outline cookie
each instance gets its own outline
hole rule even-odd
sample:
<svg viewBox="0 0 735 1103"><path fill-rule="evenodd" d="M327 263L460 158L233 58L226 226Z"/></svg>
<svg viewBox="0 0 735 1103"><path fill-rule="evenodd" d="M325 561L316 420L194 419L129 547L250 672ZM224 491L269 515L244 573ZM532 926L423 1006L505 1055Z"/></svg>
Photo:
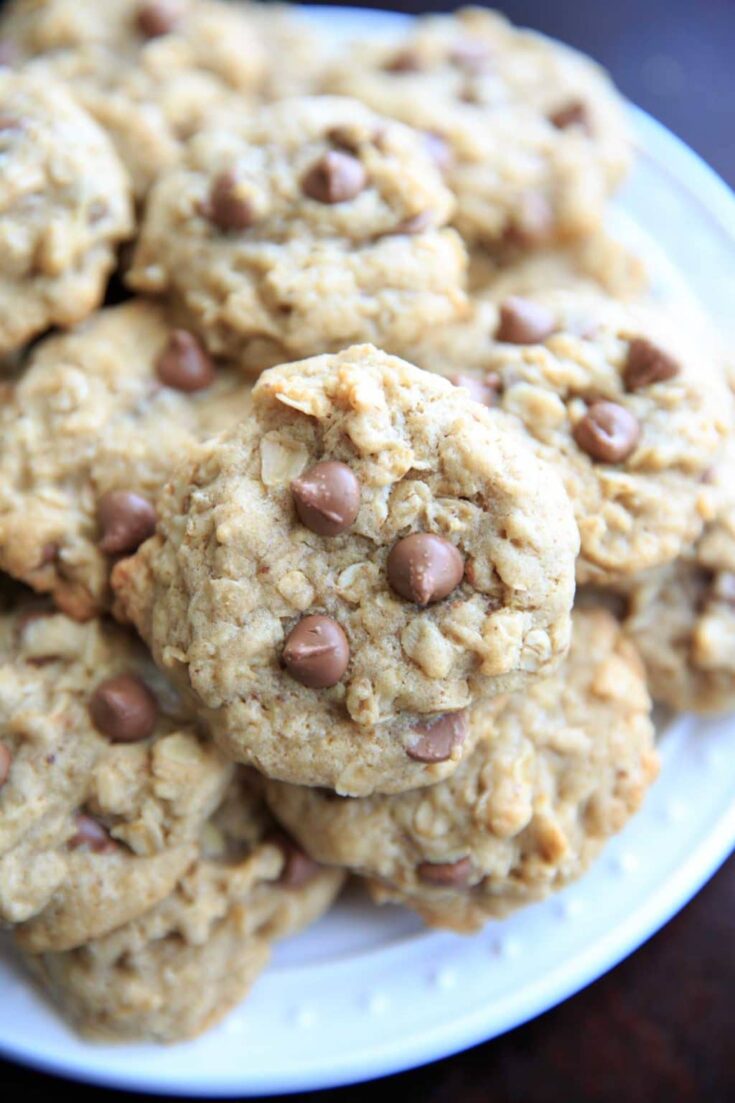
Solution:
<svg viewBox="0 0 735 1103"><path fill-rule="evenodd" d="M109 133L134 182L137 197L142 198L158 172L178 160L182 143L202 124L209 111L229 101L253 100L264 78L266 54L258 32L245 7L214 0L56 0L14 0L0 23L0 39L20 62L35 59L33 65L65 82L80 102Z"/></svg>
<svg viewBox="0 0 735 1103"><path fill-rule="evenodd" d="M616 302L578 289L475 300L473 320L423 340L410 354L419 366L448 375L482 402L511 414L523 424L540 456L559 471L572 502L581 534L581 553L577 568L577 582L609 584L673 560L696 539L709 512L709 493L702 481L721 451L730 426L732 401L719 364L708 345L665 309Z"/></svg>
<svg viewBox="0 0 735 1103"><path fill-rule="evenodd" d="M569 504L557 477L536 459L508 418L482 409L465 391L369 346L357 346L342 353L285 365L265 373L253 390L253 417L195 450L160 497L158 534L115 568L113 583L122 607L151 647L156 660L194 700L225 752L273 776L357 795L432 784L453 770L467 747L464 711L476 696L498 694L554 667L567 649L577 535Z"/></svg>
<svg viewBox="0 0 735 1103"><path fill-rule="evenodd" d="M127 282L137 291L165 295L213 353L229 355L254 372L285 360L340 349L356 341L371 341L395 352L426 329L453 321L465 310L466 251L454 231L444 228L454 204L419 136L399 124L385 120L354 101L331 97L305 97L281 101L254 112L223 116L219 124L201 132L188 145L183 163L161 177L151 194Z"/></svg>
<svg viewBox="0 0 735 1103"><path fill-rule="evenodd" d="M427 923L464 932L479 928L485 921L547 896L583 873L611 835L619 831L640 805L658 770L649 700L642 662L610 613L600 610L575 611L572 644L567 661L555 676L530 683L525 691L498 702L476 706L470 723L479 730L479 742L450 778L433 787L393 796L343 800L318 790L267 782L266 795L275 813L314 858L363 874L376 900L403 903L418 912Z"/></svg>
<svg viewBox="0 0 735 1103"><path fill-rule="evenodd" d="M19 926L18 939L30 949L62 949L81 943L132 918L168 894L197 853L196 842L203 825L220 802L232 769L214 748L202 742L173 690L155 669L137 641L119 627L96 620L83 625L28 603L0 617L0 919Z"/></svg>
<svg viewBox="0 0 735 1103"><path fill-rule="evenodd" d="M694 547L673 564L644 574L633 580L626 592L628 605L624 628L639 649L646 665L651 691L654 698L676 710L715 713L735 709L735 493L732 488L735 469L735 448L729 443L723 462L719 464L710 483L715 496L715 515Z"/></svg>
<svg viewBox="0 0 735 1103"><path fill-rule="evenodd" d="M342 872L319 868L292 845L279 842L251 793L241 787L230 795L230 815L218 814L207 828L201 857L182 875L173 892L149 911L111 933L70 952L26 956L26 965L76 1028L88 1038L111 1041L152 1040L170 1042L190 1038L211 1027L242 999L268 959L270 944L307 926L328 909L342 885Z"/></svg>
<svg viewBox="0 0 735 1103"><path fill-rule="evenodd" d="M39 75L0 68L0 152L3 167L0 176L0 358L5 356L51 326L68 326L90 315L103 298L108 277L115 265L117 245L132 234L133 225L129 180L107 136L59 83Z"/></svg>
<svg viewBox="0 0 735 1103"><path fill-rule="evenodd" d="M505 247L509 242L531 248L589 233L601 223L607 198L624 175L629 161L629 142L622 103L604 73L592 61L542 36L514 28L498 13L469 8L454 15L421 19L402 38L355 44L325 77L327 90L355 97L380 112L431 134L437 157L457 198L456 226L467 240Z"/></svg>
<svg viewBox="0 0 735 1103"><path fill-rule="evenodd" d="M26 368L7 395L0 412L0 568L39 591L50 593L60 608L76 618L87 618L109 604L108 576L116 556L133 550L155 527L154 498L173 463L197 437L218 430L239 417L249 404L249 388L239 373L218 369L191 333L172 326L160 309L144 301L132 301L101 311L71 333L46 339L32 351Z"/></svg>

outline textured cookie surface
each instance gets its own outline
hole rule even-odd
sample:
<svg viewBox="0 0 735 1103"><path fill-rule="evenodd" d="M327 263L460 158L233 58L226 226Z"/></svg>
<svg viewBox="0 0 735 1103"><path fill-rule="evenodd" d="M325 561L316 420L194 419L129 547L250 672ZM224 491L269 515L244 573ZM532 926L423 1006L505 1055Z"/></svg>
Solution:
<svg viewBox="0 0 735 1103"><path fill-rule="evenodd" d="M200 857L181 875L172 893L146 913L106 935L72 951L26 956L28 967L78 1030L92 1039L175 1041L191 1037L211 1027L241 1000L268 959L270 942L301 930L328 909L341 887L343 875L337 870L321 869L301 855L295 866L292 847L285 848L268 835L273 826L252 794L238 785L205 830Z"/></svg>
<svg viewBox="0 0 735 1103"><path fill-rule="evenodd" d="M24 373L9 387L0 412L0 567L40 591L51 593L59 606L74 617L86 617L108 604L108 573L117 555L133 550L152 530L156 518L151 504L173 463L197 437L220 429L247 410L250 389L237 372L217 371L196 341L186 332L174 329L156 305L134 301L101 311L69 334L50 338L34 349Z"/></svg>
<svg viewBox="0 0 735 1103"><path fill-rule="evenodd" d="M137 195L142 197L157 173L177 160L182 144L202 123L209 111L232 98L253 96L264 79L265 52L260 36L244 5L222 3L217 0L103 0L14 0L0 23L0 34L7 49L21 61L35 58L34 67L67 83L78 99L109 133L133 179Z"/></svg>
<svg viewBox="0 0 735 1103"><path fill-rule="evenodd" d="M236 356L256 371L286 359L340 349L354 342L368 340L396 352L425 329L457 319L464 308L465 251L455 232L444 228L453 208L452 199L418 134L380 117L354 101L330 97L303 97L283 101L251 114L229 113L190 142L183 164L162 177L151 194L128 282L139 291L167 294L212 351Z"/></svg>
<svg viewBox="0 0 735 1103"><path fill-rule="evenodd" d="M114 266L116 245L132 233L132 213L129 180L107 136L60 84L40 76L0 68L0 293L0 357L53 325L67 326L86 317L102 300L108 275Z"/></svg>
<svg viewBox="0 0 735 1103"><path fill-rule="evenodd" d="M604 843L638 808L658 769L643 665L611 615L601 609L575 612L571 652L564 666L551 678L532 682L523 693L475 709L470 723L480 730L479 742L450 779L418 792L344 800L314 789L267 783L267 796L275 813L315 859L347 867L368 877L375 898L407 904L431 924L467 931L518 906L540 899L582 874Z"/></svg>
<svg viewBox="0 0 735 1103"><path fill-rule="evenodd" d="M707 343L681 325L673 314L634 304L622 304L578 288L501 298L485 294L475 301L473 320L426 339L410 353L420 366L447 375L487 404L512 414L523 423L541 457L558 469L573 505L583 544L577 568L577 581L609 583L676 558L697 536L710 512L709 493L702 480L723 449L731 418L731 401L720 366Z"/></svg>
<svg viewBox="0 0 735 1103"><path fill-rule="evenodd" d="M449 184L458 198L456 225L468 240L536 246L593 230L601 222L606 198L625 171L628 160L628 143L621 104L604 74L591 61L540 36L515 29L499 14L471 8L454 16L423 19L402 39L386 43L359 43L326 78L329 89L362 100L376 110L434 135Z"/></svg>
<svg viewBox="0 0 735 1103"><path fill-rule="evenodd" d="M253 418L198 449L192 463L182 464L160 501L159 532L133 557L117 565L113 583L124 607L154 651L154 657L197 700L221 745L236 758L282 779L325 785L350 793L399 790L436 781L457 766L464 722L447 716L464 710L477 695L492 695L552 668L567 649L577 536L569 503L554 473L538 462L509 418L485 410L458 387L366 345L345 352L275 368L262 377L253 392ZM323 462L335 464L352 491L320 483ZM311 638L312 617L322 620Z"/></svg>
<svg viewBox="0 0 735 1103"><path fill-rule="evenodd" d="M97 621L83 625L29 604L0 617L0 917L18 925L21 942L34 950L75 946L141 913L168 893L192 859L201 827L220 801L232 770L214 748L203 745L174 692L151 664L142 647L120 628Z"/></svg>

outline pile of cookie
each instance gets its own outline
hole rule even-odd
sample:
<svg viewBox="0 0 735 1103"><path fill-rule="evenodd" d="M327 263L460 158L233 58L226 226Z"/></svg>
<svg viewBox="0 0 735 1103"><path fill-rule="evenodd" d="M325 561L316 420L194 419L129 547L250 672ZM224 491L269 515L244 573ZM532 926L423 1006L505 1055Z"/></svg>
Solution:
<svg viewBox="0 0 735 1103"><path fill-rule="evenodd" d="M93 1038L177 1040L203 1031L242 998L276 941L320 917L335 899L348 873L362 878L374 899L410 906L430 924L469 932L576 879L640 805L658 770L651 697L679 710L735 707L735 524L731 389L716 339L649 295L644 265L604 230L608 202L631 160L623 106L592 62L481 9L421 20L394 38L335 49L283 8L210 0L11 0L0 22L0 918L27 966L77 1028Z"/></svg>

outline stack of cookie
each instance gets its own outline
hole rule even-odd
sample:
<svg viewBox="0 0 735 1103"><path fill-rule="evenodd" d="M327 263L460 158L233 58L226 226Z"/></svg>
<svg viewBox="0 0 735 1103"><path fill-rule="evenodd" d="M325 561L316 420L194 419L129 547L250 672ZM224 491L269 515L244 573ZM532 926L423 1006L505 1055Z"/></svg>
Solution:
<svg viewBox="0 0 735 1103"><path fill-rule="evenodd" d="M622 106L594 64L481 10L418 21L402 39L332 52L283 11L218 0L14 0L0 22L0 389L0 915L33 974L80 1030L95 1038L179 1040L207 1028L243 997L274 941L316 919L333 903L348 872L364 878L374 899L408 905L429 923L465 932L570 882L639 807L658 770L650 695L679 710L735 707L735 506L731 486L732 391L715 342L648 297L643 266L603 230L607 202L630 160Z"/></svg>

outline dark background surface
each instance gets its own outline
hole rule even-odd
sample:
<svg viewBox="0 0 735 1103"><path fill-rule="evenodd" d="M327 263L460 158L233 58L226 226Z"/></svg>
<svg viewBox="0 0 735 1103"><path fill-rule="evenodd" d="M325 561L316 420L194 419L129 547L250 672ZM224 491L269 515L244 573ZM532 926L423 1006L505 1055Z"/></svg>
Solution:
<svg viewBox="0 0 735 1103"><path fill-rule="evenodd" d="M692 903L647 945L593 986L542 1017L504 1037L447 1060L376 1083L311 1095L332 1103L377 1103L390 1093L407 1103L700 1103L735 1102L735 1043L731 1024L735 1018L735 861L733 857ZM497 5L517 22L541 29L583 49L606 65L625 94L665 123L715 167L732 186L735 182L735 0L508 0ZM0 1061L0 1100L54 1098L69 1090L59 1081ZM73 1089L74 1102L122 1098L117 1094L80 1086ZM405 11L444 10L451 4L371 4Z"/></svg>

